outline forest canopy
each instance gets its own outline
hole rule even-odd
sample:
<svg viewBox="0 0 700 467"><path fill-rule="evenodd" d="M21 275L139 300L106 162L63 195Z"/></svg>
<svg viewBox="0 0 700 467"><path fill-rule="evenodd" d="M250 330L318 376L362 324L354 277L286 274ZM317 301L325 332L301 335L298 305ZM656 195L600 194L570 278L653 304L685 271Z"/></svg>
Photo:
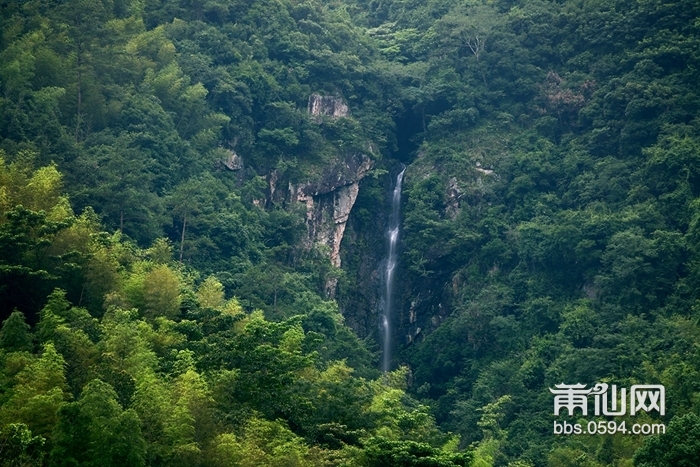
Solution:
<svg viewBox="0 0 700 467"><path fill-rule="evenodd" d="M510 466L695 466L700 438L700 256L700 4L692 0L498 0L490 1L240 0L9 0L0 4L0 457L6 466ZM664 385L666 410L635 421L665 426L664 435L554 436L551 389L560 384ZM406 166L393 325L392 372L381 373L381 273L392 178L400 162ZM315 111L314 99L332 103L330 110ZM588 416L578 422L607 422L611 418Z"/></svg>

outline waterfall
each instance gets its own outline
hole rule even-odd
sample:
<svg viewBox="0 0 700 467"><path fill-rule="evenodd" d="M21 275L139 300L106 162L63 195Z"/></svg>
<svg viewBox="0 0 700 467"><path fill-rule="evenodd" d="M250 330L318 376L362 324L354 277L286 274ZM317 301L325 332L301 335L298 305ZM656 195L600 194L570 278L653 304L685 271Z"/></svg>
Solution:
<svg viewBox="0 0 700 467"><path fill-rule="evenodd" d="M385 287L383 299L384 305L384 312L381 318L381 326L383 330L383 347L382 370L385 372L389 371L391 360L391 336L392 308L394 273L397 262L397 246L399 235L401 193L403 177L406 167L402 163L402 168L396 178L392 198L392 204L387 233L388 241L388 253L385 265Z"/></svg>

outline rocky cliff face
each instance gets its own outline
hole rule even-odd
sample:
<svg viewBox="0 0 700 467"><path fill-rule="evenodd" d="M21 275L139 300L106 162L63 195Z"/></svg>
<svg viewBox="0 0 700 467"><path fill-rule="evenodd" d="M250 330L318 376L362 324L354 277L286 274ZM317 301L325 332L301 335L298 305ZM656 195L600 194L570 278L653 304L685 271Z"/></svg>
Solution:
<svg viewBox="0 0 700 467"><path fill-rule="evenodd" d="M309 246L316 244L326 245L330 250L331 263L336 267L340 267L340 247L348 218L359 192L359 182L372 167L372 161L365 155L351 155L340 159L334 164L326 168L318 179L301 184L289 184L289 194L292 201L304 203L307 209L306 216ZM329 291L332 296L330 289L335 289L335 284L329 284Z"/></svg>
<svg viewBox="0 0 700 467"><path fill-rule="evenodd" d="M359 192L359 183L373 166L372 160L365 154L347 154L338 156L335 161L324 168L320 175L301 183L289 183L287 192L283 196L278 175L275 171L268 176L270 200L284 198L287 202L296 202L306 204L306 221L308 232L306 243L309 248L318 245L327 246L331 263L336 267L341 266L340 248L348 219ZM335 118L341 118L349 115L349 108L340 97L311 94L308 103L308 111L311 116L327 116ZM326 295L334 298L337 284L337 278L326 284Z"/></svg>
<svg viewBox="0 0 700 467"><path fill-rule="evenodd" d="M320 116L322 115L334 117L344 117L349 115L349 108L340 97L334 96L322 96L318 94L313 94L309 97L308 106L308 112L314 116Z"/></svg>
<svg viewBox="0 0 700 467"><path fill-rule="evenodd" d="M259 205L269 205L273 203L303 203L306 208L306 216L307 236L304 243L306 248L320 246L327 250L332 266L341 267L340 249L349 217L360 191L360 182L373 167L373 161L367 155L358 153L344 155L339 151L338 155L316 175L309 176L305 182L290 182L275 169L267 174L268 190L266 200L260 200ZM310 115L316 117L324 116L341 119L349 114L348 106L338 97L313 94L309 97L308 110ZM337 279L331 279L325 286L326 295L330 298L336 297ZM368 152L373 151L371 143L368 147Z"/></svg>

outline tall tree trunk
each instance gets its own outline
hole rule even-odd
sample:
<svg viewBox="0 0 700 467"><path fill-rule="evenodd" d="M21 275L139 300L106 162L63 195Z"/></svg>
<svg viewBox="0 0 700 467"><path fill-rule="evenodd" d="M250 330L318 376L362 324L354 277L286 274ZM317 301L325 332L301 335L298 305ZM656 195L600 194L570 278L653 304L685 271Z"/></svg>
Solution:
<svg viewBox="0 0 700 467"><path fill-rule="evenodd" d="M183 225L181 239L180 252L179 259L179 263L182 264L184 247L184 243L186 227L187 213L186 211L183 216Z"/></svg>

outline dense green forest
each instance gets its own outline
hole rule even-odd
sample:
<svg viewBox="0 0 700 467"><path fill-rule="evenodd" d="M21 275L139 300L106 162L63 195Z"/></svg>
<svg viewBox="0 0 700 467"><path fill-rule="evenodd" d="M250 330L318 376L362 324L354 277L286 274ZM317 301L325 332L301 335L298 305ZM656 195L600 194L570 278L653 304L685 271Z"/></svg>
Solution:
<svg viewBox="0 0 700 467"><path fill-rule="evenodd" d="M667 467L700 465L700 5L696 0L90 0L2 0L0 6L0 463L4 466L162 466ZM663 435L554 435L553 421L609 421L606 416L556 417L550 389L557 384L664 384L666 414L646 413L635 421L666 424ZM400 162L406 165L394 326L392 372L380 373L380 272L392 179Z"/></svg>

